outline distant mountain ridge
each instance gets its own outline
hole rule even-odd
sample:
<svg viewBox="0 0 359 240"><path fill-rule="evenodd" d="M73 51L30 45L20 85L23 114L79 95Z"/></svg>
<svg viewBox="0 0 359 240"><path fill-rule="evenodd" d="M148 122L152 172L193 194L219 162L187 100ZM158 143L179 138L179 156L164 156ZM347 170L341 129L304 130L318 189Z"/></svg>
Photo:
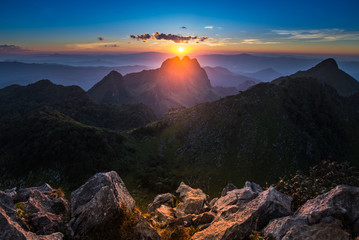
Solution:
<svg viewBox="0 0 359 240"><path fill-rule="evenodd" d="M260 82L260 80L250 77L238 74L236 74L223 67L218 66L216 67L204 67L205 70L213 86L232 87L236 87L237 89L242 91L247 89L249 87L254 85L259 82Z"/></svg>
<svg viewBox="0 0 359 240"><path fill-rule="evenodd" d="M91 88L88 92L89 96L94 100L98 102L109 103L129 103L140 102L145 104L154 109L158 115L162 115L169 109L175 107L190 107L202 102L212 101L218 99L227 95L237 93L231 88L229 89L213 88L205 70L200 65L196 59L191 59L185 55L182 60L178 57L171 58L164 61L159 69L146 70L136 73L131 73L124 76L118 73L112 72Z"/></svg>
<svg viewBox="0 0 359 240"><path fill-rule="evenodd" d="M126 74L132 72L136 72L149 68L143 65L123 66L110 67L96 66L74 66L54 64L48 64L13 62L0 62L0 88L15 84L27 85L35 82L41 79L51 79L51 81L57 84L68 85L77 85L86 90L92 86L101 78L113 70Z"/></svg>
<svg viewBox="0 0 359 240"><path fill-rule="evenodd" d="M315 66L305 71L299 71L294 74L290 75L289 78L310 77L318 79L320 83L327 84L332 87L337 91L339 95L344 96L350 96L358 92L359 92L359 82L352 77L350 75L339 69L338 65L334 59L330 58L319 63ZM282 77L273 81L274 83L278 83L287 77Z"/></svg>

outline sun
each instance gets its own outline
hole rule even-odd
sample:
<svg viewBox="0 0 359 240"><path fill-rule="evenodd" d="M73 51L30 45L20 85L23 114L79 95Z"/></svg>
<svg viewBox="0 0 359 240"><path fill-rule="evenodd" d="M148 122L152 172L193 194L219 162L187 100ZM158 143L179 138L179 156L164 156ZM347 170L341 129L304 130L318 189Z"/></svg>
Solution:
<svg viewBox="0 0 359 240"><path fill-rule="evenodd" d="M186 50L182 47L179 47L178 50L179 53L182 53Z"/></svg>

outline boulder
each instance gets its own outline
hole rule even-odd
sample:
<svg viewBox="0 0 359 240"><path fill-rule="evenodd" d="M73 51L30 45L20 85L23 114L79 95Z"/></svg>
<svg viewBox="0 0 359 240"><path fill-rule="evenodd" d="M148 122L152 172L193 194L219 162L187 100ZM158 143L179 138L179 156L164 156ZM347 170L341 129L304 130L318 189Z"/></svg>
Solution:
<svg viewBox="0 0 359 240"><path fill-rule="evenodd" d="M243 188L239 189L235 189L226 193L226 195L221 197L214 203L212 207L212 211L215 213L220 213L226 208L231 205L233 205L242 206L258 196L259 193L263 191L260 187L259 185L253 183L247 182L246 181L246 185Z"/></svg>
<svg viewBox="0 0 359 240"><path fill-rule="evenodd" d="M332 217L342 219L347 223L350 224L355 234L359 233L359 188L352 187L343 185L340 185L325 194L320 195L314 199L308 200L303 206L299 208L295 214L297 216L306 216L310 225L315 224L319 222L324 218L328 217Z"/></svg>
<svg viewBox="0 0 359 240"><path fill-rule="evenodd" d="M173 201L177 200L176 199L176 198L173 194L169 193L164 193L166 194L161 194L156 196L154 200L151 204L149 204L147 209L148 213L152 213L158 208L162 205L169 206L167 207L172 207Z"/></svg>
<svg viewBox="0 0 359 240"><path fill-rule="evenodd" d="M4 209L0 208L0 239L29 240L62 240L64 236L63 234L58 232L48 235L37 235L34 233L24 230L17 222L12 220L6 213Z"/></svg>
<svg viewBox="0 0 359 240"><path fill-rule="evenodd" d="M45 184L39 187L25 188L18 189L14 188L0 193L0 205L11 219L16 222L26 231L28 231L30 227L33 232L39 235L45 235L64 230L65 226L64 220L69 210L69 203L64 197L62 192L52 189L50 185ZM21 218L18 217L18 211L23 211L24 216ZM14 202L17 206L21 206L22 210L16 209ZM61 193L61 197L53 193Z"/></svg>
<svg viewBox="0 0 359 240"><path fill-rule="evenodd" d="M115 218L122 216L127 211L132 211L134 207L135 203L122 180L115 171L104 173L97 173L92 177L83 185L71 194L71 219L69 223L69 226L71 234L74 238L78 238L88 231L105 224Z"/></svg>
<svg viewBox="0 0 359 240"><path fill-rule="evenodd" d="M153 228L146 218L139 214L138 221L134 228L134 239L141 240L160 240L161 238L157 231Z"/></svg>
<svg viewBox="0 0 359 240"><path fill-rule="evenodd" d="M175 211L174 209L170 207L165 205L161 205L160 207L155 210L155 214L156 214L159 221L169 221L175 217Z"/></svg>
<svg viewBox="0 0 359 240"><path fill-rule="evenodd" d="M180 203L179 204L176 209L176 216L178 217L182 217L188 214L199 214L207 210L209 210L208 205L208 196L200 189L194 189L187 185L182 182L181 183L179 187L176 191L176 192L180 194L180 198L184 201Z"/></svg>
<svg viewBox="0 0 359 240"><path fill-rule="evenodd" d="M213 213L209 212L205 212L201 214L194 217L192 221L194 226L198 226L210 223L214 220L215 216Z"/></svg>
<svg viewBox="0 0 359 240"><path fill-rule="evenodd" d="M306 217L300 216L288 216L286 217L280 218L272 220L265 228L263 231L263 234L271 239L277 240L281 240L286 233L288 232L291 227L299 225L308 225L308 222Z"/></svg>
<svg viewBox="0 0 359 240"><path fill-rule="evenodd" d="M237 212L227 217L214 222L207 228L193 235L192 239L200 240L201 239L244 239L248 237L253 230L259 230L266 226L271 219L282 217L290 214L291 204L292 198L279 192L272 187L269 188L269 189L260 193L258 197L249 202Z"/></svg>
<svg viewBox="0 0 359 240"><path fill-rule="evenodd" d="M238 188L234 185L235 184L230 183L229 182L223 190L222 189L221 196L225 196L228 192L233 190Z"/></svg>
<svg viewBox="0 0 359 240"><path fill-rule="evenodd" d="M62 196L58 196L53 194L56 190L52 189L47 183L41 187L35 188L20 189L16 194L14 198L21 201L25 208L26 214L26 218L28 223L31 227L32 231L38 234L45 235L64 230L64 220L69 210L69 204L67 200Z"/></svg>
<svg viewBox="0 0 359 240"><path fill-rule="evenodd" d="M192 225L193 225L193 219L197 216L193 214L188 214L181 217L175 218L170 220L169 223L170 226L181 226L188 227Z"/></svg>
<svg viewBox="0 0 359 240"><path fill-rule="evenodd" d="M286 234L281 240L314 240L312 239L319 240L350 240L351 238L350 234L344 231L339 224L335 223L319 223L311 226L307 225L295 225L290 228Z"/></svg>

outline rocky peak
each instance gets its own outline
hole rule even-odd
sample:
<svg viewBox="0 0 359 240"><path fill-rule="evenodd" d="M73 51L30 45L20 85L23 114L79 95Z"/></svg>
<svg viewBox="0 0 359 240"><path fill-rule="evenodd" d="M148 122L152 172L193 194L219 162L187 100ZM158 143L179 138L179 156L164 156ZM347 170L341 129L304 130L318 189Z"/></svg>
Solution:
<svg viewBox="0 0 359 240"><path fill-rule="evenodd" d="M104 79L109 79L114 80L121 79L123 78L122 74L114 70L112 70L109 74L104 77Z"/></svg>
<svg viewBox="0 0 359 240"><path fill-rule="evenodd" d="M328 71L333 70L339 70L337 62L332 58L330 58L323 60L323 61L316 65L313 69L321 69L330 70Z"/></svg>
<svg viewBox="0 0 359 240"><path fill-rule="evenodd" d="M194 58L192 59L187 56L182 57L182 61L177 55L176 57L167 59L162 63L161 68L163 70L174 71L179 72L177 71L189 70L189 69L193 70L197 70L201 68L200 64L199 63L196 58Z"/></svg>

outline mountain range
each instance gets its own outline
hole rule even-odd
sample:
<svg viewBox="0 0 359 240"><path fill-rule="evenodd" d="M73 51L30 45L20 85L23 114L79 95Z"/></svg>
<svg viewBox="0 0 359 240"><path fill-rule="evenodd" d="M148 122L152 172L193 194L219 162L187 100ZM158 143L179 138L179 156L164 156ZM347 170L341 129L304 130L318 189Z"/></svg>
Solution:
<svg viewBox="0 0 359 240"><path fill-rule="evenodd" d="M191 59L185 55L182 60L178 57L171 58L164 61L159 69L146 70L136 73L131 73L123 76L117 72L113 71L99 82L92 87L88 92L89 96L95 101L102 103L117 103L117 104L141 102L147 105L151 108L160 116L167 112L170 108L181 107L190 107L202 102L213 101L220 98L238 92L232 88L227 89L219 87L213 88L206 72L195 59Z"/></svg>
<svg viewBox="0 0 359 240"><path fill-rule="evenodd" d="M206 73L195 58L173 58L165 61L160 68L124 75L113 71L86 93L78 86L63 87L45 80L26 86L13 85L0 90L0 156L1 186L35 184L45 180L56 185L63 184L70 188L96 172L113 169L119 171L131 189L140 186L153 192L166 191L178 185L179 181L185 181L194 186L200 186L210 193L217 193L228 180L239 186L247 179L263 184L277 181L280 176L297 170L306 171L308 167L325 159L350 162L358 167L359 131L359 95L356 81L339 68L333 59L328 59L307 70L266 83L259 83L235 95L219 98L218 90L212 86ZM170 109L158 120L152 110L144 104L123 104L136 101L159 107L162 113ZM119 104L107 104L115 101ZM82 168L81 174L76 170Z"/></svg>

